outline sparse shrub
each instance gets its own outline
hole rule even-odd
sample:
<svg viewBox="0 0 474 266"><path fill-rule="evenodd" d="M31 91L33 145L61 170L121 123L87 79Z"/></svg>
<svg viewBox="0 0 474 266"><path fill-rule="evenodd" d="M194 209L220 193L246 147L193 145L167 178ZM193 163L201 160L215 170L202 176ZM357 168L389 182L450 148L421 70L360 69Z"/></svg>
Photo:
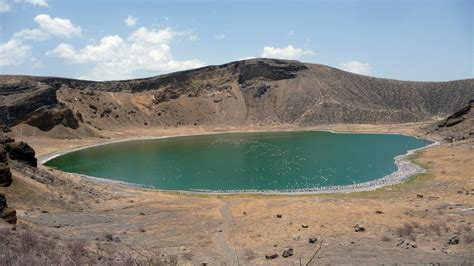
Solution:
<svg viewBox="0 0 474 266"><path fill-rule="evenodd" d="M23 231L20 235L20 240L21 250L24 254L37 250L38 246L38 236L34 233L31 231Z"/></svg>
<svg viewBox="0 0 474 266"><path fill-rule="evenodd" d="M472 231L472 228L468 225L464 225L461 227L465 230L463 231L470 232Z"/></svg>
<svg viewBox="0 0 474 266"><path fill-rule="evenodd" d="M252 260L258 257L256 256L258 255L255 251L250 249L246 249L244 252L244 254L247 259L248 260Z"/></svg>
<svg viewBox="0 0 474 266"><path fill-rule="evenodd" d="M174 255L170 255L169 257L169 261L170 265L177 265L178 263L178 256L173 254Z"/></svg>
<svg viewBox="0 0 474 266"><path fill-rule="evenodd" d="M186 253L185 253L182 255L183 259L187 260L188 261L192 261L194 255L192 254L194 253L188 252Z"/></svg>
<svg viewBox="0 0 474 266"><path fill-rule="evenodd" d="M396 235L401 238L407 237L408 238L414 241L417 238L413 235L414 233L414 229L412 225L408 223L404 223L403 225L395 230Z"/></svg>
<svg viewBox="0 0 474 266"><path fill-rule="evenodd" d="M466 244L470 244L474 242L474 234L472 233L470 233L464 236L464 241Z"/></svg>
<svg viewBox="0 0 474 266"><path fill-rule="evenodd" d="M433 233L439 236L441 236L441 226L439 224L435 223L430 223L430 224L426 226L423 228L426 235L431 234Z"/></svg>
<svg viewBox="0 0 474 266"><path fill-rule="evenodd" d="M390 242L391 239L387 236L382 236L381 241L386 242Z"/></svg>
<svg viewBox="0 0 474 266"><path fill-rule="evenodd" d="M68 247L70 251L70 258L75 264L76 265L82 265L84 254L85 256L85 241L82 239L78 239L80 240L76 240L68 245Z"/></svg>

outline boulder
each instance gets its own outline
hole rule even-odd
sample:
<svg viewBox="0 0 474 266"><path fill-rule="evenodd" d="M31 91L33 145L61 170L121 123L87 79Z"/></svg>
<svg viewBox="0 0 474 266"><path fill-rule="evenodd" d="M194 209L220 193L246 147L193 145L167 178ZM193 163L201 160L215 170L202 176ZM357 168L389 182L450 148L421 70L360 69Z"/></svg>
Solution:
<svg viewBox="0 0 474 266"><path fill-rule="evenodd" d="M7 204L6 199L4 194L0 193L0 214L7 206Z"/></svg>
<svg viewBox="0 0 474 266"><path fill-rule="evenodd" d="M293 256L293 248L289 247L285 249L284 248L282 255L282 257L286 258L292 256Z"/></svg>
<svg viewBox="0 0 474 266"><path fill-rule="evenodd" d="M12 181L12 176L10 170L10 169L6 163L0 163L0 187L7 187L11 185Z"/></svg>
<svg viewBox="0 0 474 266"><path fill-rule="evenodd" d="M307 228L310 227L306 224L302 224L302 228Z"/></svg>
<svg viewBox="0 0 474 266"><path fill-rule="evenodd" d="M4 145L0 144L0 163L5 162L7 162L8 159L7 152L4 147Z"/></svg>
<svg viewBox="0 0 474 266"><path fill-rule="evenodd" d="M308 241L308 243L313 244L317 243L317 237L310 237Z"/></svg>
<svg viewBox="0 0 474 266"><path fill-rule="evenodd" d="M276 218L282 218L282 214L276 214Z"/></svg>
<svg viewBox="0 0 474 266"><path fill-rule="evenodd" d="M278 254L276 253L268 253L270 254L265 254L265 258L268 259L274 259L278 257Z"/></svg>
<svg viewBox="0 0 474 266"><path fill-rule="evenodd" d="M48 131L60 124L66 127L73 129L78 129L79 125L78 121L72 110L64 106L57 105L59 106L49 107L45 106L37 110L30 114L28 119L25 120L25 123L29 125L37 128L43 131Z"/></svg>
<svg viewBox="0 0 474 266"><path fill-rule="evenodd" d="M7 207L3 209L3 210L0 214L0 218L4 219L7 223L14 224L16 224L17 221L16 210L10 207Z"/></svg>
<svg viewBox="0 0 474 266"><path fill-rule="evenodd" d="M366 231L365 226L361 224L358 224L354 225L354 231L357 232L362 232Z"/></svg>
<svg viewBox="0 0 474 266"><path fill-rule="evenodd" d="M448 244L451 245L455 245L459 244L460 240L458 235L453 235L453 237L452 235L448 241Z"/></svg>
<svg viewBox="0 0 474 266"><path fill-rule="evenodd" d="M6 148L8 152L10 159L15 160L22 161L26 163L31 166L36 167L37 165L37 160L35 157L35 152L33 148L26 143L22 142L14 142L6 145Z"/></svg>

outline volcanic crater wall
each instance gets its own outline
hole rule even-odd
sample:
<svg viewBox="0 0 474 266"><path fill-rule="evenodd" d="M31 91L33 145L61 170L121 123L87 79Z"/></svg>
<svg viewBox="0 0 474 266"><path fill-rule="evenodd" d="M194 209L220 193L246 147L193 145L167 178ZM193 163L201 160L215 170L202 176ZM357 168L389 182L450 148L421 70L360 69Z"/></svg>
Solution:
<svg viewBox="0 0 474 266"><path fill-rule="evenodd" d="M98 82L60 78L17 76L0 76L0 123L10 126L26 124L45 132L52 131L59 127L83 134L100 134L100 130L126 127L233 126L290 124L299 125L310 125L334 123L373 123L377 124L427 121L437 117L443 117L466 105L474 96L473 79L447 82L416 82L382 79L358 75L321 65L301 63L297 61L266 59L252 59L168 74L144 79Z"/></svg>

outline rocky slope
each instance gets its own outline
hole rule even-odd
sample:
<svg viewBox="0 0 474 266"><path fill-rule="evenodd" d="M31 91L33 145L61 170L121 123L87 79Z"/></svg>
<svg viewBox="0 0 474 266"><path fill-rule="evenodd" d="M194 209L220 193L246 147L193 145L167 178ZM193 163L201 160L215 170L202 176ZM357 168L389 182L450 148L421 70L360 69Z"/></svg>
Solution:
<svg viewBox="0 0 474 266"><path fill-rule="evenodd" d="M358 75L321 65L270 59L253 59L141 79L120 81L98 82L58 78L21 76L0 76L0 123L14 127L23 134L40 134L45 132L54 137L66 137L99 136L102 129L112 130L127 127L160 127L201 126L205 127L271 125L289 124L294 125L311 125L337 123L364 123L381 124L426 121L448 115L474 98L473 79L445 82L413 82L382 79Z"/></svg>
<svg viewBox="0 0 474 266"><path fill-rule="evenodd" d="M446 118L433 124L428 127L429 134L438 134L444 137L444 141L445 140L450 142L458 140L463 140L471 138L474 138L474 98L465 106Z"/></svg>

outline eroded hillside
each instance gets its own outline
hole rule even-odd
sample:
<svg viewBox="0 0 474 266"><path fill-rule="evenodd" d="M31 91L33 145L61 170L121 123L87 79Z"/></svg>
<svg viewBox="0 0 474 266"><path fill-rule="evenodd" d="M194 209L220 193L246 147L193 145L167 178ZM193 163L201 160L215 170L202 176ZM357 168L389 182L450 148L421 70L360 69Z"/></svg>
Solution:
<svg viewBox="0 0 474 266"><path fill-rule="evenodd" d="M335 123L362 123L381 124L425 121L446 116L463 106L474 97L473 80L463 80L448 82L411 82L374 78L350 73L326 66L289 61L266 59L252 59L143 79L119 81L97 82L58 78L19 76L0 76L0 123L21 129L22 134L36 134L45 132L54 137L100 136L103 129L113 130L128 127L160 127L164 128L186 126L190 127L247 126L266 126L287 124L308 126Z"/></svg>

